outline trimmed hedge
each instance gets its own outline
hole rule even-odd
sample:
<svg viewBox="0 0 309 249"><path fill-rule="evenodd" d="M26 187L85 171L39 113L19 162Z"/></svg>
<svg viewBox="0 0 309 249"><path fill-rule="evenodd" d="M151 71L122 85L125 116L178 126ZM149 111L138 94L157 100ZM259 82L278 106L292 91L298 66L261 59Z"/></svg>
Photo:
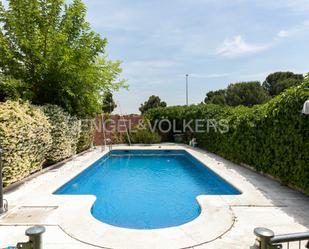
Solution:
<svg viewBox="0 0 309 249"><path fill-rule="evenodd" d="M39 108L29 104L30 103L21 103L8 101L4 103L0 103L0 146L3 150L3 182L5 186L20 180L34 172L40 170L45 161L45 157L49 149L51 142L50 129L50 125L44 114Z"/></svg>
<svg viewBox="0 0 309 249"><path fill-rule="evenodd" d="M0 146L3 150L3 178L4 186L7 186L22 179L34 172L42 169L43 165L56 163L70 157L78 152L82 152L91 146L93 139L93 129L92 122L83 122L83 126L81 126L81 121L74 116L71 116L58 106L50 105L39 107L26 103L8 101L0 104Z"/></svg>
<svg viewBox="0 0 309 249"><path fill-rule="evenodd" d="M43 112L47 116L48 120L51 125L51 130L52 144L47 154L46 159L49 164L58 162L70 157L75 154L76 154L77 150L77 145L79 140L80 134L80 121L75 117L71 116L67 113L60 107L55 105L47 105L42 107Z"/></svg>
<svg viewBox="0 0 309 249"><path fill-rule="evenodd" d="M182 121L192 119L223 120L223 124L227 124L229 128L228 132L224 133L219 132L220 128L216 131L212 126L208 132L196 133L191 134L197 138L199 146L237 163L243 163L254 167L257 171L269 174L285 183L300 189L309 194L309 116L301 114L301 110L304 103L309 97L309 78L307 77L303 84L297 87L290 88L264 105L258 105L251 108L242 106L236 107L225 107L214 105L178 106L174 107L153 109L146 114L147 118L154 124L156 120L168 119L169 120L175 120L178 129L182 127Z"/></svg>

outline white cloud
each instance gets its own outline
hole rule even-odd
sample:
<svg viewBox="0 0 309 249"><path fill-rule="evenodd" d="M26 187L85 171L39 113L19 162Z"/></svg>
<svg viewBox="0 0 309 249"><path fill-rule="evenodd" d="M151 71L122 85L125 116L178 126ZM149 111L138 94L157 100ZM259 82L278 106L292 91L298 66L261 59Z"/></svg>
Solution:
<svg viewBox="0 0 309 249"><path fill-rule="evenodd" d="M279 31L277 35L279 38L283 38L291 36L296 34L300 32L302 32L308 29L309 29L309 20L307 20L305 21L299 25L296 26L288 29L283 29Z"/></svg>
<svg viewBox="0 0 309 249"><path fill-rule="evenodd" d="M309 20L306 20L300 24L295 26L288 29L283 29L278 32L272 40L271 42L265 44L249 43L243 39L242 35L238 35L232 38L227 38L219 48L217 48L216 54L219 55L229 57L234 57L247 54L252 54L260 52L268 49L275 45L279 40L292 36L305 31L309 29Z"/></svg>
<svg viewBox="0 0 309 249"><path fill-rule="evenodd" d="M290 34L290 32L286 30L280 30L277 35L279 36L277 37L288 37Z"/></svg>
<svg viewBox="0 0 309 249"><path fill-rule="evenodd" d="M221 46L217 49L216 54L218 55L230 57L238 56L246 54L250 54L259 52L267 49L272 45L270 44L251 44L247 42L243 39L241 35L237 35L236 37L230 38L225 39L225 40Z"/></svg>

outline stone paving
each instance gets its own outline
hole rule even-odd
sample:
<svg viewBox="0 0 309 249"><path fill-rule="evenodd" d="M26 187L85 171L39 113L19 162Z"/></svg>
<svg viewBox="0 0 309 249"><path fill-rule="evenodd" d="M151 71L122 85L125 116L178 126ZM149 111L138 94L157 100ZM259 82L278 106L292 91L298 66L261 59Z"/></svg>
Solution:
<svg viewBox="0 0 309 249"><path fill-rule="evenodd" d="M248 169L230 162L210 153L197 149L193 149L186 146L162 145L160 149L185 149L221 176L243 192L241 196L200 196L198 200L204 214L193 221L181 227L154 230L150 232L141 233L140 231L113 227L97 221L92 217L89 210L95 197L70 197L70 199L52 195L52 192L101 157L105 152L98 148L86 154L75 157L60 168L49 171L27 182L15 190L5 194L5 198L9 201L10 212L0 218L0 248L5 248L16 245L17 242L26 241L25 230L32 225L41 224L46 225L46 232L44 236L44 248L49 249L118 248L134 249L141 248L149 249L154 248L194 248L198 249L217 248L239 249L244 248L253 248L255 238L253 234L253 229L260 226L270 228L277 234L309 231L309 198L305 195L277 183ZM159 149L158 145L147 148ZM298 248L298 243L289 248ZM135 148L146 148L140 146ZM118 148L128 148L119 146Z"/></svg>

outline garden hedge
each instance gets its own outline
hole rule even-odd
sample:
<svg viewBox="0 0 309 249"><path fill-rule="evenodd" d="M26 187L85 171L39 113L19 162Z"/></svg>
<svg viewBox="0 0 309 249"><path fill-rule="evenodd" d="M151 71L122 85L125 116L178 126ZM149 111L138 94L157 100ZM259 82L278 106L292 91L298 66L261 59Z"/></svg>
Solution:
<svg viewBox="0 0 309 249"><path fill-rule="evenodd" d="M258 171L271 175L279 180L283 183L293 186L309 194L309 116L301 113L302 107L305 101L309 99L309 79L307 76L304 83L297 87L290 88L265 104L252 107L225 107L209 104L205 105L181 106L154 109L149 111L145 116L154 124L156 120L166 119L175 121L178 129L181 129L183 120L199 119L216 120L216 121L223 120L223 124L227 124L229 128L228 132L221 132L217 131L212 127L207 131L200 133L195 132L188 136L197 138L199 146L219 155L235 162L249 165ZM171 138L173 134L171 132L168 137Z"/></svg>
<svg viewBox="0 0 309 249"><path fill-rule="evenodd" d="M91 121L83 122L83 126L81 126L81 121L74 116L69 115L60 107L53 105L47 105L42 107L38 107L25 102L18 102L8 101L0 103L0 146L3 150L3 178L4 186L7 186L24 178L32 173L41 169L45 165L56 163L70 157L78 152L81 152L89 148L92 144L94 132L93 131L93 126Z"/></svg>
<svg viewBox="0 0 309 249"><path fill-rule="evenodd" d="M41 169L48 151L51 143L50 129L50 125L44 114L39 108L29 104L30 103L21 103L8 101L4 103L0 103L0 146L3 150L3 154L2 158L3 162L3 182L5 186L22 179L32 173Z"/></svg>
<svg viewBox="0 0 309 249"><path fill-rule="evenodd" d="M80 134L80 127L81 125L79 120L75 117L71 116L67 113L60 107L55 105L47 105L42 107L43 112L47 116L48 120L51 125L51 130L52 144L47 154L46 159L49 164L58 162L70 157L75 154L76 154L77 150L77 145L79 140Z"/></svg>

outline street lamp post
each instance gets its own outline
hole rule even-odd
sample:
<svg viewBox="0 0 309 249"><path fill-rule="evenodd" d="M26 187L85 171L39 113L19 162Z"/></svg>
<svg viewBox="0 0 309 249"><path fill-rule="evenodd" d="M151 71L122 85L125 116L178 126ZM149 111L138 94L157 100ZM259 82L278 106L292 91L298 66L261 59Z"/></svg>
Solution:
<svg viewBox="0 0 309 249"><path fill-rule="evenodd" d="M189 76L190 75L186 74L186 104L188 107L188 101L189 103L188 98L188 78Z"/></svg>

